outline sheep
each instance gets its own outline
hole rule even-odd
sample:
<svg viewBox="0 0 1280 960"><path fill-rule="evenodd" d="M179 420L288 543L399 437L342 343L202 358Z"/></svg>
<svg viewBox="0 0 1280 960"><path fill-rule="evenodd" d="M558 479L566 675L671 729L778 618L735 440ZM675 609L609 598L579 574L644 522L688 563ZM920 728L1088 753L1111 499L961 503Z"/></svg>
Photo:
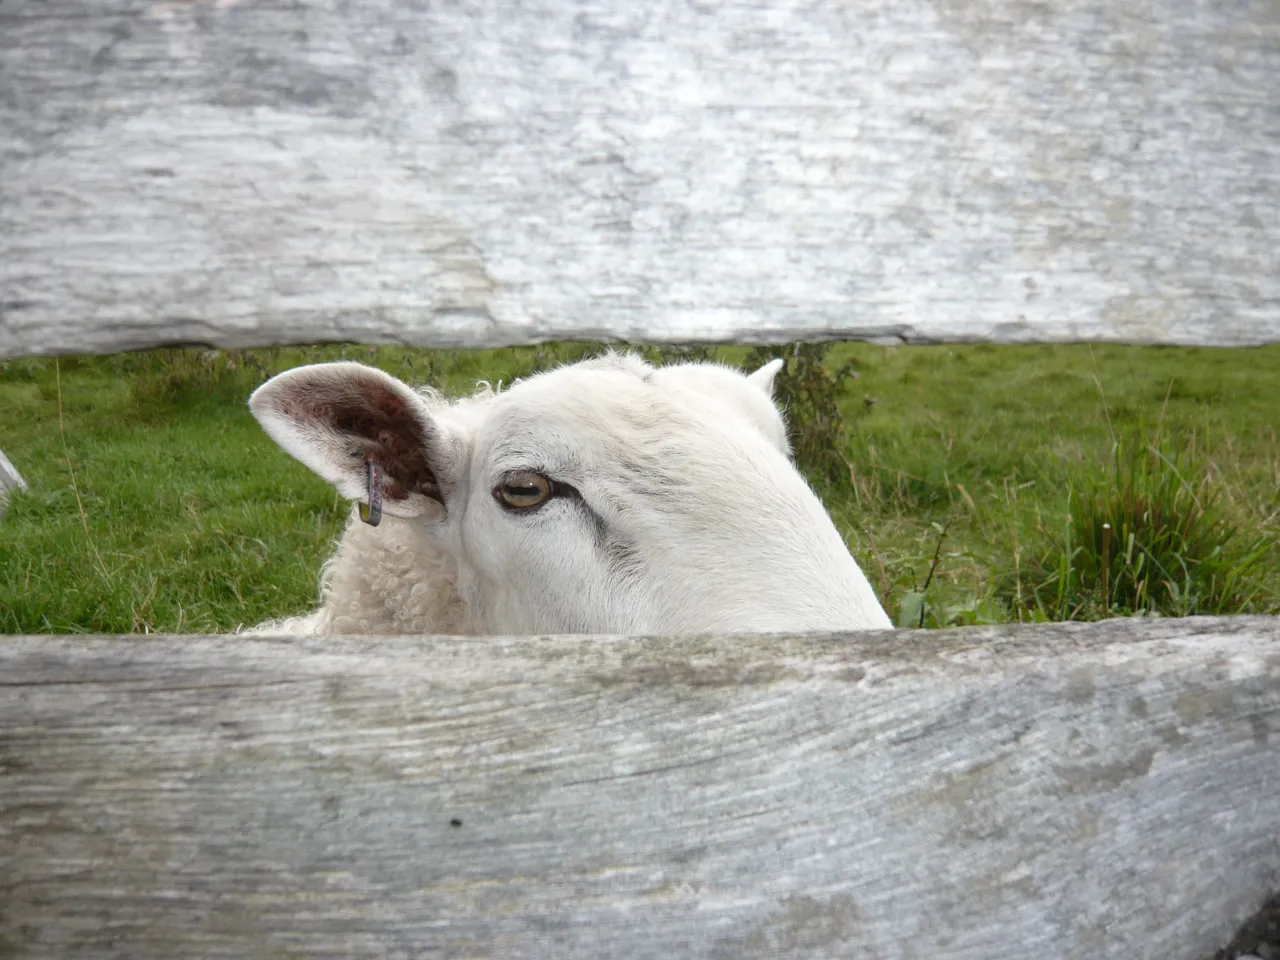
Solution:
<svg viewBox="0 0 1280 960"><path fill-rule="evenodd" d="M780 358L748 375L712 362L655 367L634 355L614 352L519 380L500 391L484 385L473 396L450 402L432 388L413 389L376 368L353 362L320 363L287 370L262 384L248 400L251 411L270 438L356 503L335 552L322 566L320 606L310 614L262 623L245 632L260 634L692 634L714 632L842 631L891 628L892 624L817 496L796 469L772 389Z"/></svg>

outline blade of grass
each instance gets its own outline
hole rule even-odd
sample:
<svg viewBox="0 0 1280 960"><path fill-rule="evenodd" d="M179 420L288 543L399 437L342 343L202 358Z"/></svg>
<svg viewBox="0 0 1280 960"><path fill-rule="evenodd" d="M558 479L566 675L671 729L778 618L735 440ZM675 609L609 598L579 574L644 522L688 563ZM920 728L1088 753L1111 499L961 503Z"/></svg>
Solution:
<svg viewBox="0 0 1280 960"><path fill-rule="evenodd" d="M58 426L71 483L78 509L81 523L89 548L93 554L104 582L110 587L110 577L87 525L87 516L80 494L67 442L64 422L62 389L60 369L60 363L55 357L55 372L57 403Z"/></svg>

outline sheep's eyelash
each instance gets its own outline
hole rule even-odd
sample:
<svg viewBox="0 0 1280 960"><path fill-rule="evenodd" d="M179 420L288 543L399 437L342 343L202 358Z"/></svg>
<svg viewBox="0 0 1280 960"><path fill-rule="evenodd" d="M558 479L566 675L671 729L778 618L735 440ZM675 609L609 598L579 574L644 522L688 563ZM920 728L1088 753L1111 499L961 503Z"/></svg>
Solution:
<svg viewBox="0 0 1280 960"><path fill-rule="evenodd" d="M574 485L555 477L560 471L537 465L530 465L515 461L509 466L501 466L494 472L495 478L492 486L497 487L509 481L511 477L523 474L534 474L544 478L556 489L564 488L573 492L573 495L580 496L579 492Z"/></svg>

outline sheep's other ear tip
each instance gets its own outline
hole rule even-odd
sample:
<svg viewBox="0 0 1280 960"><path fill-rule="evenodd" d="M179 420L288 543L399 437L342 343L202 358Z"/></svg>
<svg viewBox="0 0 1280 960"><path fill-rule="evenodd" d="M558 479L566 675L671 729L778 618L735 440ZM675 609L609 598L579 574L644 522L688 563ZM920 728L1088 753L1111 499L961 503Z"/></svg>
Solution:
<svg viewBox="0 0 1280 960"><path fill-rule="evenodd" d="M774 380L777 374L783 367L785 362L783 358L775 358L748 375L748 380L760 388L768 395L772 396L772 389Z"/></svg>

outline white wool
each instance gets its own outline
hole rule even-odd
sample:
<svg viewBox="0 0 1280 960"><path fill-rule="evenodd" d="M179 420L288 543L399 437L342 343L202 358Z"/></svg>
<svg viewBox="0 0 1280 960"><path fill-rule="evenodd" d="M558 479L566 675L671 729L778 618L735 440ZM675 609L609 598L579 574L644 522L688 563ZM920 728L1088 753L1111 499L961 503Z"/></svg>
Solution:
<svg viewBox="0 0 1280 960"><path fill-rule="evenodd" d="M365 525L354 510L335 553L323 566L320 608L306 616L262 623L250 633L455 634L761 632L890 628L891 623L823 507L790 460L783 420L770 395L779 360L749 376L719 364L687 364L654 368L636 356L611 354L529 377L497 392L485 385L474 396L450 403L430 389L415 391L380 371L354 363L322 364L290 370L258 388L250 402L254 414L281 446L354 500L366 498L365 457L384 464L391 479L380 525ZM525 513L505 510L493 492L512 471L535 471L562 485L566 492Z"/></svg>

